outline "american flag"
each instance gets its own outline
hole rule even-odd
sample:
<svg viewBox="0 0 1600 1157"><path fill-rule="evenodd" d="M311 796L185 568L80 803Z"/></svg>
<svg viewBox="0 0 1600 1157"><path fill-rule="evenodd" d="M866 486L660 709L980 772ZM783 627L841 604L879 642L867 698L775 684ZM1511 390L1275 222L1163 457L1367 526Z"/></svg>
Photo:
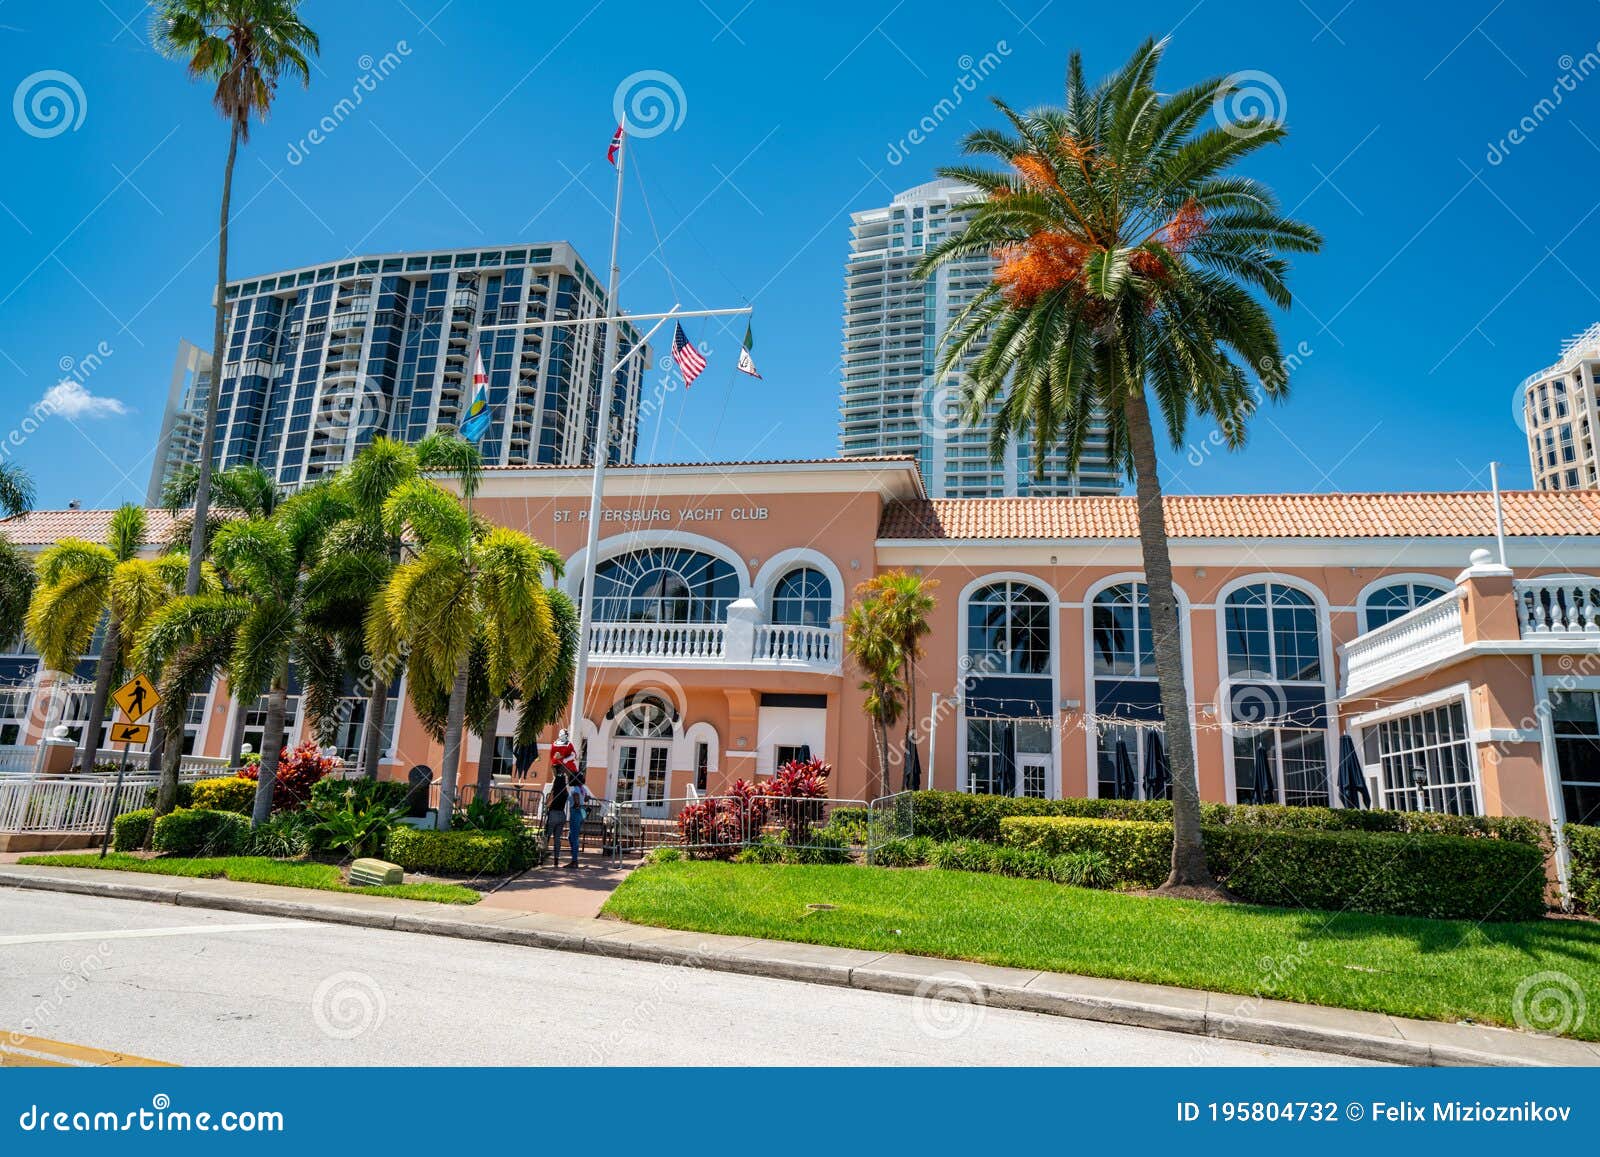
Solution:
<svg viewBox="0 0 1600 1157"><path fill-rule="evenodd" d="M672 343L672 356L683 376L686 388L692 385L694 381L707 366L707 360L689 340L678 322L675 327L675 331Z"/></svg>

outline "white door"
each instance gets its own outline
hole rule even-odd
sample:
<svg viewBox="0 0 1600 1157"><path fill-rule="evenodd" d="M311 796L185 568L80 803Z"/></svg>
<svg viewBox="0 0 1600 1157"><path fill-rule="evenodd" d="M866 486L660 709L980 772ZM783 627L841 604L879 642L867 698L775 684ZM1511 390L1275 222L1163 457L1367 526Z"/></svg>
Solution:
<svg viewBox="0 0 1600 1157"><path fill-rule="evenodd" d="M1050 794L1049 785L1049 777L1051 757L1047 754L1033 753L1019 753L1017 757L1017 791L1019 795L1038 798L1048 798Z"/></svg>
<svg viewBox="0 0 1600 1157"><path fill-rule="evenodd" d="M665 817L667 813L666 797L673 729L672 718L660 704L650 701L633 708L620 721L613 747L611 765L614 769L611 796L619 804L636 804L642 816Z"/></svg>

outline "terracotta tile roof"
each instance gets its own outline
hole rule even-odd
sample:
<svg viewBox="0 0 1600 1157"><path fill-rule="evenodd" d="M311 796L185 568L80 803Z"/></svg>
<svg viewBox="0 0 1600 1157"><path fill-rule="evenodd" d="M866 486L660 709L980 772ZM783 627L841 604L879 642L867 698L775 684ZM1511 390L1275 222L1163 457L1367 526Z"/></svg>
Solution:
<svg viewBox="0 0 1600 1157"><path fill-rule="evenodd" d="M690 461L655 463L637 463L608 467L608 472L640 470L646 471L743 468L824 465L915 464L916 458L910 455L872 455L874 456L759 460L713 461ZM583 465L531 464L517 465L494 465L485 467L485 471L534 471L587 470Z"/></svg>
<svg viewBox="0 0 1600 1157"><path fill-rule="evenodd" d="M115 511L111 509L68 509L64 510L39 510L0 521L0 532L20 547L47 547L68 536L102 544L106 541L110 519ZM173 531L174 517L163 508L148 508L145 541L149 546L165 546Z"/></svg>
<svg viewBox="0 0 1600 1157"><path fill-rule="evenodd" d="M1305 494L1166 497L1164 504L1169 535L1175 538L1489 537L1495 532L1492 496L1486 492ZM1082 539L1138 537L1136 501L1133 497L1089 497L1081 498L1034 498L903 500L887 504L880 522L879 539ZM1504 492L1505 533L1509 536L1600 535L1600 491Z"/></svg>

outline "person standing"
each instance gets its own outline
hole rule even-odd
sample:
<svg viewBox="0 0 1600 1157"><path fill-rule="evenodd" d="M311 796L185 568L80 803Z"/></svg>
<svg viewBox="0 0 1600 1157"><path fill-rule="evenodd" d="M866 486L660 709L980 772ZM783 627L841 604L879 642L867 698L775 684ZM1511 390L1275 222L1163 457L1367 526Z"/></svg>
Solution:
<svg viewBox="0 0 1600 1157"><path fill-rule="evenodd" d="M579 864L579 853L582 829L587 816L587 805L592 796L585 784L585 776L583 770L574 773L569 781L567 794L568 834L571 856L567 868L577 868Z"/></svg>
<svg viewBox="0 0 1600 1157"><path fill-rule="evenodd" d="M561 838L567 823L567 811L570 792L568 773L559 763L555 768L545 801L544 826L544 846L553 863L559 862Z"/></svg>

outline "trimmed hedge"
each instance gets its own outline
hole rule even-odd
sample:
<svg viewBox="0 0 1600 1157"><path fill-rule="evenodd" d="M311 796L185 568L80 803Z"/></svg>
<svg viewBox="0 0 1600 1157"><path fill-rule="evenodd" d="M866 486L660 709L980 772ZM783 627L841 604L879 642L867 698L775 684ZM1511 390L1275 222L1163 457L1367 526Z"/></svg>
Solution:
<svg viewBox="0 0 1600 1157"><path fill-rule="evenodd" d="M245 815L252 814L257 785L256 781L236 776L228 776L197 781L193 786L192 803L195 808L232 812Z"/></svg>
<svg viewBox="0 0 1600 1157"><path fill-rule="evenodd" d="M1570 887L1574 904L1591 915L1600 915L1600 827L1566 824L1564 831L1570 855Z"/></svg>
<svg viewBox="0 0 1600 1157"><path fill-rule="evenodd" d="M349 800L353 805L352 810L362 812L375 806L391 811L405 807L411 787L408 782L365 779L343 779L325 778L312 785L310 798L313 805L344 807Z"/></svg>
<svg viewBox="0 0 1600 1157"><path fill-rule="evenodd" d="M1401 840L1392 833L1269 828L1239 824L1204 828L1208 867L1239 898L1259 904L1438 918L1510 921L1537 919L1546 911L1543 849L1511 840L1411 833ZM1113 881L1122 886L1153 887L1164 881L1170 860L1172 832L1170 824L1050 817L1009 817L1001 823L1007 846L1054 855L1098 849L1108 858Z"/></svg>
<svg viewBox="0 0 1600 1157"><path fill-rule="evenodd" d="M116 851L138 851L146 845L154 815L154 809L149 807L123 813L113 821L112 849Z"/></svg>
<svg viewBox="0 0 1600 1157"><path fill-rule="evenodd" d="M233 812L196 808L181 808L155 820L152 841L152 848L159 852L189 856L225 856L245 853L249 846L251 836L249 818Z"/></svg>
<svg viewBox="0 0 1600 1157"><path fill-rule="evenodd" d="M434 831L400 825L390 831L385 846L385 858L408 870L463 875L499 875L528 868L540 862L538 839L532 831Z"/></svg>
<svg viewBox="0 0 1600 1157"><path fill-rule="evenodd" d="M1528 817L1482 817L1384 810L1205 803L1200 807L1205 826L1244 826L1252 828L1380 832L1449 835L1517 842L1544 849L1548 844L1548 826ZM999 842L1001 820L1013 816L1047 816L1168 823L1172 818L1172 803L1164 800L1151 801L1075 798L1052 800L938 791L912 792L913 833L944 842L972 838Z"/></svg>

